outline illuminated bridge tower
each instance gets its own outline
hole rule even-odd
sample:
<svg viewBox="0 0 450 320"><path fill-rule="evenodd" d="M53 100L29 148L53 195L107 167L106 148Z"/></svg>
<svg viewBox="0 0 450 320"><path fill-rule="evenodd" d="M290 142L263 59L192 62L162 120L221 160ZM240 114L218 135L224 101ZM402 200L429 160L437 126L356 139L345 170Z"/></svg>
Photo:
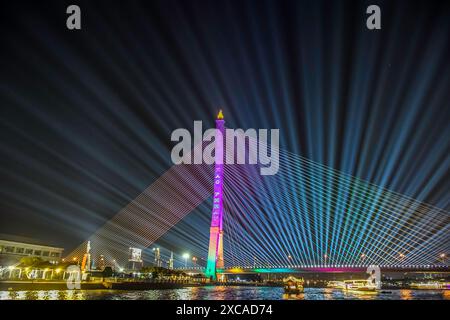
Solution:
<svg viewBox="0 0 450 320"><path fill-rule="evenodd" d="M216 120L216 129L222 134L222 138L217 132L215 143L215 159L214 182L213 204L210 234L208 257L206 271L205 273L207 277L216 280L216 270L224 268L223 247L223 182L224 174L223 170L224 166L223 164L224 138L224 118L221 110L220 110Z"/></svg>

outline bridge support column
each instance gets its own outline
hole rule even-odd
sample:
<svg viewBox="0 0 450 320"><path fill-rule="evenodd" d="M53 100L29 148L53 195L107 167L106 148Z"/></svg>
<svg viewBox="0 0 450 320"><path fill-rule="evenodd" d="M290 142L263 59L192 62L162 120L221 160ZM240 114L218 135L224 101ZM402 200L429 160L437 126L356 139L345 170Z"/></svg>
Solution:
<svg viewBox="0 0 450 320"><path fill-rule="evenodd" d="M217 117L216 122L215 153L214 187L212 217L210 231L210 238L207 265L205 275L212 280L217 280L217 268L224 268L223 247L223 182L224 166L223 162L224 136L224 121L222 111L220 111Z"/></svg>
<svg viewBox="0 0 450 320"><path fill-rule="evenodd" d="M220 230L219 233L219 240L218 244L217 257L216 268L219 269L223 269L224 267L223 247L223 230Z"/></svg>
<svg viewBox="0 0 450 320"><path fill-rule="evenodd" d="M210 229L210 235L208 255L207 265L206 268L205 275L209 278L213 280L216 280L216 271L218 256L219 245L220 239L220 231L218 226L214 227L212 226Z"/></svg>

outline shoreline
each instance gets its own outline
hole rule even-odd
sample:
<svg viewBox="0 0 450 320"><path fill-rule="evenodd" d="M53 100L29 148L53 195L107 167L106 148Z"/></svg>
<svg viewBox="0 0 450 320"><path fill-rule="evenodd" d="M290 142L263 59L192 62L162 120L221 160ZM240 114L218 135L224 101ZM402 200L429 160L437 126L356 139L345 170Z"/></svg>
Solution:
<svg viewBox="0 0 450 320"><path fill-rule="evenodd" d="M126 290L131 291L154 290L180 289L184 288L199 287L229 286L240 287L282 287L281 285L270 283L222 283L218 284L212 283L193 283L159 282L121 282L106 281L102 282L81 282L79 290ZM0 281L0 291L38 291L61 290L68 290L66 281ZM397 290L420 290L426 291L431 289L423 289L411 288L406 286L402 287L387 286L381 288L382 291ZM321 288L325 289L328 287L319 287L311 286L311 288ZM445 289L436 289L439 290L447 290Z"/></svg>
<svg viewBox="0 0 450 320"><path fill-rule="evenodd" d="M217 284L203 283L152 282L117 282L105 281L103 282L81 282L79 290L129 290L133 291L146 290L153 290L176 289L195 287L200 287L217 286ZM67 282L63 281L46 281L0 281L0 291L22 291L31 290L35 291L48 290L69 290L67 287ZM262 284L250 283L246 284L224 283L219 286L259 287L280 287L279 285L267 284Z"/></svg>

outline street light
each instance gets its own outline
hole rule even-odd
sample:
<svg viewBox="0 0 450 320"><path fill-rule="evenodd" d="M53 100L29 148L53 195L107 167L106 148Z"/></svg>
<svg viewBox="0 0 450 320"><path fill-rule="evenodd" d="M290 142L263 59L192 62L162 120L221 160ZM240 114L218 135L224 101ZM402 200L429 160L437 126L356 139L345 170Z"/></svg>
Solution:
<svg viewBox="0 0 450 320"><path fill-rule="evenodd" d="M188 260L190 256L189 253L184 253L182 256L185 261L185 268L187 268L187 260Z"/></svg>
<svg viewBox="0 0 450 320"><path fill-rule="evenodd" d="M292 257L289 253L288 257L289 265L291 265Z"/></svg>

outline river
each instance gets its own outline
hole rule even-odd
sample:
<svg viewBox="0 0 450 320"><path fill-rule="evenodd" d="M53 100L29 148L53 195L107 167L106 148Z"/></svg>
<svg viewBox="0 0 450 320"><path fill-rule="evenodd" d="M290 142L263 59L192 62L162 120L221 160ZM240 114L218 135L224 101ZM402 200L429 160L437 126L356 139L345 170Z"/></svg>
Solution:
<svg viewBox="0 0 450 320"><path fill-rule="evenodd" d="M166 300L276 300L284 299L301 300L343 300L347 299L352 300L358 299L369 300L450 300L450 290L388 290L370 294L358 293L349 293L334 289L322 288L305 288L304 293L295 295L290 295L284 294L282 288L274 287L233 287L209 286L207 287L196 287L177 289L140 291L98 290L61 290L39 291L0 291L0 300L157 300L161 299Z"/></svg>

